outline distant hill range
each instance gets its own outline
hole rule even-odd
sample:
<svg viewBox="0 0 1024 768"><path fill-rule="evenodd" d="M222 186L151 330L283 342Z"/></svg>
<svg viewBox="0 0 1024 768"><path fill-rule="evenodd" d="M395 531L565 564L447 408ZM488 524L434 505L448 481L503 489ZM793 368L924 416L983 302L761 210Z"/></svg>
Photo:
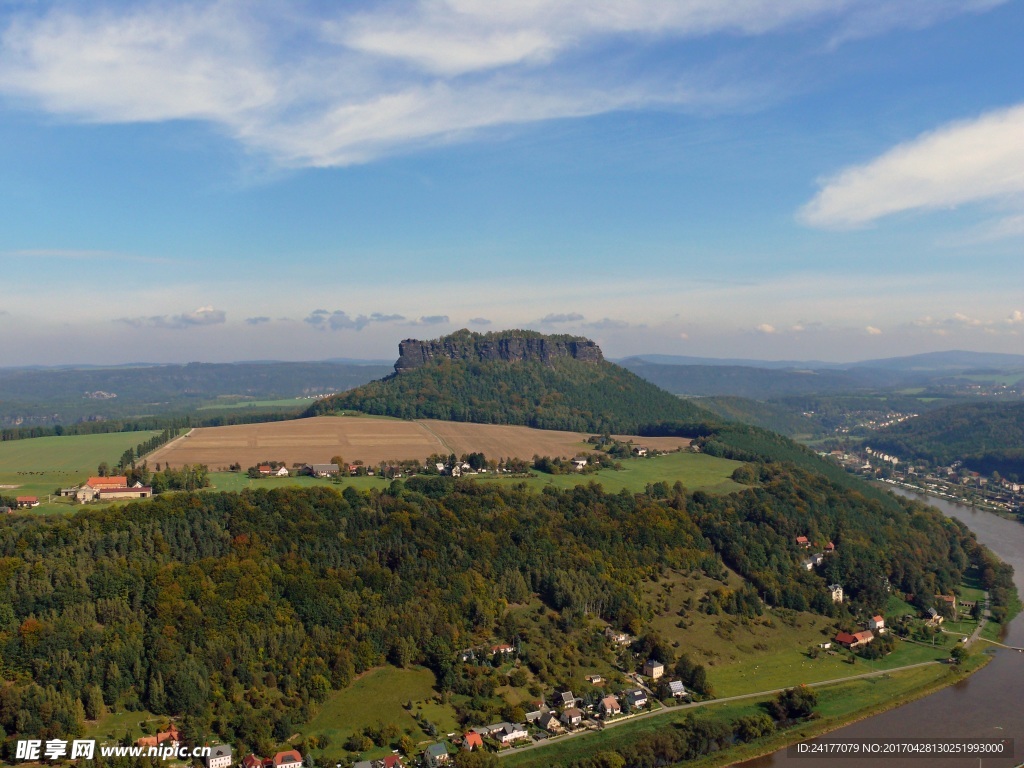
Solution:
<svg viewBox="0 0 1024 768"><path fill-rule="evenodd" d="M192 363L185 365L146 365L109 367L0 369L0 426L38 426L166 414L188 413L197 409L236 405L248 401L308 397L342 391L384 375L391 369L383 365L322 362L253 362L249 363ZM296 411L303 407L303 402L295 400Z"/></svg>
<svg viewBox="0 0 1024 768"><path fill-rule="evenodd" d="M410 339L401 342L394 375L314 403L307 413L317 415L348 410L406 418L426 418L501 424L516 424L546 429L643 434L665 434L683 427L692 428L715 417L692 403L683 401L623 368L605 360L599 346L587 338L571 336L546 336L535 332L518 330L481 334L464 330L430 341Z"/></svg>
<svg viewBox="0 0 1024 768"><path fill-rule="evenodd" d="M938 465L947 465L960 459L967 468L986 474L996 472L1015 480L1024 479L1024 403L973 402L952 405L878 431L869 441L870 446L894 455L905 461L922 459Z"/></svg>
<svg viewBox="0 0 1024 768"><path fill-rule="evenodd" d="M721 360L663 355L639 355L620 360L620 364L642 377L675 394L698 396L734 396L761 400L789 396L856 393L868 391L920 387L945 392L966 388L979 382L1003 380L1018 386L1024 381L1024 355L950 351L844 364L815 361L761 361L742 359Z"/></svg>

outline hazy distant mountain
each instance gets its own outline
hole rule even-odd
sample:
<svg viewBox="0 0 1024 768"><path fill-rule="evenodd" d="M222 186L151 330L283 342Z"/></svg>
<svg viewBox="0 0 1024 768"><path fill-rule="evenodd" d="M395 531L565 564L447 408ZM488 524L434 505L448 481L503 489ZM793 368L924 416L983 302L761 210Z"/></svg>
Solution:
<svg viewBox="0 0 1024 768"><path fill-rule="evenodd" d="M877 359L846 363L829 362L816 360L783 360L779 361L738 358L718 358L657 354L644 354L634 355L616 362L641 361L663 365L704 366L739 366L765 369L822 370L847 370L857 368L873 368L885 370L924 371L961 371L980 368L1013 370L1024 369L1024 355L951 350L898 357Z"/></svg>
<svg viewBox="0 0 1024 768"><path fill-rule="evenodd" d="M965 371L975 369L1024 370L1024 355L997 353L988 353L954 350L940 352L926 353L909 356L865 361L852 364L848 367L914 371Z"/></svg>

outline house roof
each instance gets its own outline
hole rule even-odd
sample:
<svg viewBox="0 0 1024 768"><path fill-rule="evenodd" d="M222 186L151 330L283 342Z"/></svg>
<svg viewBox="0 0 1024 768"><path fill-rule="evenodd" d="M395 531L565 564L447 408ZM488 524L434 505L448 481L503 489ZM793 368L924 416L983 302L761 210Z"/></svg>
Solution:
<svg viewBox="0 0 1024 768"><path fill-rule="evenodd" d="M273 758L273 766L279 766L286 763L302 762L302 755L296 750L287 750L276 754Z"/></svg>
<svg viewBox="0 0 1024 768"><path fill-rule="evenodd" d="M618 701L616 697L612 695L610 695L602 699L601 706L606 709L610 709L621 708Z"/></svg>
<svg viewBox="0 0 1024 768"><path fill-rule="evenodd" d="M401 768L402 764L400 757L396 755L388 755L383 758L382 761L383 768Z"/></svg>
<svg viewBox="0 0 1024 768"><path fill-rule="evenodd" d="M645 662L645 667L651 668L660 667L664 667L664 663L657 660L650 659Z"/></svg>
<svg viewBox="0 0 1024 768"><path fill-rule="evenodd" d="M676 680L669 683L669 688L672 693L685 693L685 687L681 681Z"/></svg>
<svg viewBox="0 0 1024 768"><path fill-rule="evenodd" d="M232 751L230 746L221 744L222 745L216 745L211 747L210 757L216 757L231 756Z"/></svg>
<svg viewBox="0 0 1024 768"><path fill-rule="evenodd" d="M464 735L464 740L465 744L472 748L482 747L483 745L482 737L477 733L470 731Z"/></svg>
<svg viewBox="0 0 1024 768"><path fill-rule="evenodd" d="M857 642L863 642L871 640L874 638L874 634L870 630L867 630L854 633L854 637L856 638Z"/></svg>
<svg viewBox="0 0 1024 768"><path fill-rule="evenodd" d="M91 487L96 488L104 486L124 487L127 486L127 476L117 476L101 477L97 476L95 477L90 477L86 484Z"/></svg>
<svg viewBox="0 0 1024 768"><path fill-rule="evenodd" d="M876 623L880 623L884 621L884 617L880 615L876 615L872 617L872 621Z"/></svg>
<svg viewBox="0 0 1024 768"><path fill-rule="evenodd" d="M839 632L835 637L835 642L842 644L850 644L855 643L859 640L855 635L847 632Z"/></svg>
<svg viewBox="0 0 1024 768"><path fill-rule="evenodd" d="M447 755L448 753L446 745L439 743L435 743L427 746L426 753L432 757L439 757L443 755Z"/></svg>
<svg viewBox="0 0 1024 768"><path fill-rule="evenodd" d="M797 543L808 543L809 539L805 536L801 535L802 536L797 536L796 539Z"/></svg>
<svg viewBox="0 0 1024 768"><path fill-rule="evenodd" d="M39 500L36 496L16 496L16 503L29 503L29 502L33 503Z"/></svg>
<svg viewBox="0 0 1024 768"><path fill-rule="evenodd" d="M583 711L575 707L571 707L566 709L563 713L563 716L568 718L577 717L583 717Z"/></svg>
<svg viewBox="0 0 1024 768"><path fill-rule="evenodd" d="M263 763L263 759L251 753L242 758L242 762L243 768L259 768Z"/></svg>

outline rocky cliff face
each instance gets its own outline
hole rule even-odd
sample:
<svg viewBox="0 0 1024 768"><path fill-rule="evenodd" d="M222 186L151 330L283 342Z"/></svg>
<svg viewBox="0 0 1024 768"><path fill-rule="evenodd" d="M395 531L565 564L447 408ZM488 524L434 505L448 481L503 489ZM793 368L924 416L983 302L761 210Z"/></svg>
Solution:
<svg viewBox="0 0 1024 768"><path fill-rule="evenodd" d="M587 362L599 362L603 360L603 355L598 345L590 340L561 337L521 336L513 334L490 334L482 335L463 333L428 341L409 339L400 342L399 348L400 356L395 365L396 372L400 373L418 368L432 361L446 359L452 360L517 362L532 361L547 363L553 359L568 357Z"/></svg>

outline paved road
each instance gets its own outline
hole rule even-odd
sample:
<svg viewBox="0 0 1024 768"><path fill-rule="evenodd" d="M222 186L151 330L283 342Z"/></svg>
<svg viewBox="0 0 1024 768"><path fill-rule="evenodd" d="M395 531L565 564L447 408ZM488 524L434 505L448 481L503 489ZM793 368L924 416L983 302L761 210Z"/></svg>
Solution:
<svg viewBox="0 0 1024 768"><path fill-rule="evenodd" d="M608 729L643 719L663 716L686 709L745 700L777 694L794 686L785 687L682 705L674 707L664 707L610 722L603 727ZM809 687L819 687L854 680L884 676L892 673L942 663L938 661L927 661L881 671L864 673L835 679L805 684ZM570 733L552 740L552 738L498 753L499 758L528 751L597 732L592 730L584 730Z"/></svg>

